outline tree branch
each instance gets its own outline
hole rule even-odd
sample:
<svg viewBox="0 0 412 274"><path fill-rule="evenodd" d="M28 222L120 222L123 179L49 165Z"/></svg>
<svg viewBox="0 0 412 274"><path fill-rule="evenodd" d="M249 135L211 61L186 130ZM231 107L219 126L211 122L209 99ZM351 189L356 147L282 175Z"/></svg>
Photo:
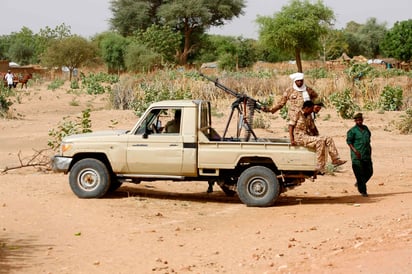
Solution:
<svg viewBox="0 0 412 274"><path fill-rule="evenodd" d="M39 170L51 170L51 160L50 155L46 155L47 150L48 151L52 149L43 149L38 151L34 149L35 153L29 157L25 158L22 158L21 150L20 152L19 150L18 155L19 165L15 166L9 167L6 166L1 172L2 174L7 173L7 171L23 168L30 167L37 167L41 169Z"/></svg>

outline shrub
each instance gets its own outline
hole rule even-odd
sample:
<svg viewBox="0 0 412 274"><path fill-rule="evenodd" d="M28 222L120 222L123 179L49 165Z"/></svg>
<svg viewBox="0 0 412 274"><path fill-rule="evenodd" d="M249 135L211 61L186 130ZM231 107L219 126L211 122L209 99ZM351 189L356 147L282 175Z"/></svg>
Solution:
<svg viewBox="0 0 412 274"><path fill-rule="evenodd" d="M75 134L92 132L91 127L90 113L90 109L85 109L87 110L82 111L82 117L77 117L77 120L73 121L74 120L68 120L68 117L64 117L62 121L58 123L57 129L53 129L49 130L48 135L53 138L48 141L48 145L51 149L55 150L59 148L60 144L64 137Z"/></svg>
<svg viewBox="0 0 412 274"><path fill-rule="evenodd" d="M89 94L102 94L106 92L106 91L110 91L111 89L110 85L103 85L104 83L109 84L113 84L118 82L119 81L119 77L117 75L113 75L100 72L100 73L95 74L91 73L90 74L86 76L83 74L81 75L82 85L82 86L86 88L86 92Z"/></svg>
<svg viewBox="0 0 412 274"><path fill-rule="evenodd" d="M72 80L70 84L70 88L73 89L79 89L79 85L77 80Z"/></svg>
<svg viewBox="0 0 412 274"><path fill-rule="evenodd" d="M385 86L380 96L379 102L379 106L380 106L382 110L389 111L396 111L401 109L403 100L403 91L401 87L395 87Z"/></svg>
<svg viewBox="0 0 412 274"><path fill-rule="evenodd" d="M133 101L132 106L137 116L139 116L148 108L150 104L157 101L166 100L190 99L192 96L190 89L184 89L181 87L174 89L168 86L167 83L160 82L156 82L152 83L149 82L145 83L141 83L138 88L143 92L141 98L137 98Z"/></svg>
<svg viewBox="0 0 412 274"><path fill-rule="evenodd" d="M12 102L7 99L7 98L2 95L4 94L0 94L0 115L1 117L5 117L8 112L10 107L12 104Z"/></svg>
<svg viewBox="0 0 412 274"><path fill-rule="evenodd" d="M56 79L52 81L47 87L48 90L52 90L53 91L60 87L64 84L64 80L60 79Z"/></svg>
<svg viewBox="0 0 412 274"><path fill-rule="evenodd" d="M112 88L110 95L110 101L114 109L120 109L124 110L132 108L132 104L135 99L134 84L135 80L131 77L125 77L120 80L119 83L115 84Z"/></svg>
<svg viewBox="0 0 412 274"><path fill-rule="evenodd" d="M7 114L11 105L13 104L8 98L10 93L8 89L4 88L1 88L0 91L0 117L4 117L8 115Z"/></svg>
<svg viewBox="0 0 412 274"><path fill-rule="evenodd" d="M359 106L355 104L355 103L352 98L350 89L346 89L342 92L338 92L334 93L329 96L329 99L334 106L338 114L344 119L351 119L356 111L359 110Z"/></svg>
<svg viewBox="0 0 412 274"><path fill-rule="evenodd" d="M401 134L411 134L412 132L412 109L408 109L407 111L406 109L406 115L401 115L402 119L397 125L397 127Z"/></svg>
<svg viewBox="0 0 412 274"><path fill-rule="evenodd" d="M328 77L328 71L324 68L316 68L309 70L304 73L309 76L310 76L315 79L326 78Z"/></svg>
<svg viewBox="0 0 412 274"><path fill-rule="evenodd" d="M377 76L378 73L373 67L366 63L357 63L352 65L348 68L344 70L344 71L351 80L360 80L365 77L372 76Z"/></svg>

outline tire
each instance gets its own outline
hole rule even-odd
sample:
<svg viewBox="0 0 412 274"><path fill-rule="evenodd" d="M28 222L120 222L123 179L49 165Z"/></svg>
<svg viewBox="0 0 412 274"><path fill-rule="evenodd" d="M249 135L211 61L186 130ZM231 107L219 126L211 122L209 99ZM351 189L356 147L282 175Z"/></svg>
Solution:
<svg viewBox="0 0 412 274"><path fill-rule="evenodd" d="M111 182L108 192L115 192L117 189L121 187L123 183L116 179L116 177L112 177L111 180Z"/></svg>
<svg viewBox="0 0 412 274"><path fill-rule="evenodd" d="M75 193L77 197L82 198L99 198L105 195L108 191L110 187L111 179L110 174L106 166L101 161L94 159L90 158L86 158L79 161L74 164L70 172L69 177L69 181L71 189Z"/></svg>
<svg viewBox="0 0 412 274"><path fill-rule="evenodd" d="M273 205L277 199L280 193L280 186L275 173L267 167L259 166L254 166L249 168L242 172L238 180L237 185L237 192L239 197L242 202L248 206L259 207L264 207Z"/></svg>
<svg viewBox="0 0 412 274"><path fill-rule="evenodd" d="M219 186L223 192L224 192L227 197L234 197L236 193L237 192L233 190L228 187L229 186L223 185L219 185Z"/></svg>

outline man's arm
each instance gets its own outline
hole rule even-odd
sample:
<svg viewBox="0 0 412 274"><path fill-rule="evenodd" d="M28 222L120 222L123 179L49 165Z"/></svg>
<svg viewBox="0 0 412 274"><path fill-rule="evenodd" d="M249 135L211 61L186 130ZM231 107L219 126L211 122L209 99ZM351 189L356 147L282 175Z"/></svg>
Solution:
<svg viewBox="0 0 412 274"><path fill-rule="evenodd" d="M293 125L289 125L288 128L289 132L289 136L291 145L294 145L292 146L296 145L296 143L294 139L294 130L295 126Z"/></svg>
<svg viewBox="0 0 412 274"><path fill-rule="evenodd" d="M348 144L350 148L355 154L358 159L361 159L361 155L359 151L357 150L356 149L353 145L354 144Z"/></svg>
<svg viewBox="0 0 412 274"><path fill-rule="evenodd" d="M263 109L265 112L269 112L274 113L281 109L286 103L287 103L290 91L290 89L287 89L283 94L281 99L276 105L271 108L267 108Z"/></svg>

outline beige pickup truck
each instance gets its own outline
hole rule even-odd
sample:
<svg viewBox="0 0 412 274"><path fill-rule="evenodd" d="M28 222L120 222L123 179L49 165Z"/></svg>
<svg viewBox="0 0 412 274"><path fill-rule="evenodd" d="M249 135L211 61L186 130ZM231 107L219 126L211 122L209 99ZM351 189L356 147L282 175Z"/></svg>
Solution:
<svg viewBox="0 0 412 274"><path fill-rule="evenodd" d="M299 146L291 146L289 140L284 138L254 139L246 141L241 138L221 137L212 127L210 102L201 100L171 100L153 103L146 111L131 130L125 131L114 130L67 136L62 142L59 153L52 158L53 169L58 172L69 173L69 182L72 190L79 198L99 198L121 186L124 182L135 183L166 180L179 181L193 181L216 182L228 196L237 193L241 201L248 206L269 206L274 204L280 194L288 189L299 185L307 179L316 179L316 158L314 150ZM172 127L169 121L177 118Z"/></svg>

